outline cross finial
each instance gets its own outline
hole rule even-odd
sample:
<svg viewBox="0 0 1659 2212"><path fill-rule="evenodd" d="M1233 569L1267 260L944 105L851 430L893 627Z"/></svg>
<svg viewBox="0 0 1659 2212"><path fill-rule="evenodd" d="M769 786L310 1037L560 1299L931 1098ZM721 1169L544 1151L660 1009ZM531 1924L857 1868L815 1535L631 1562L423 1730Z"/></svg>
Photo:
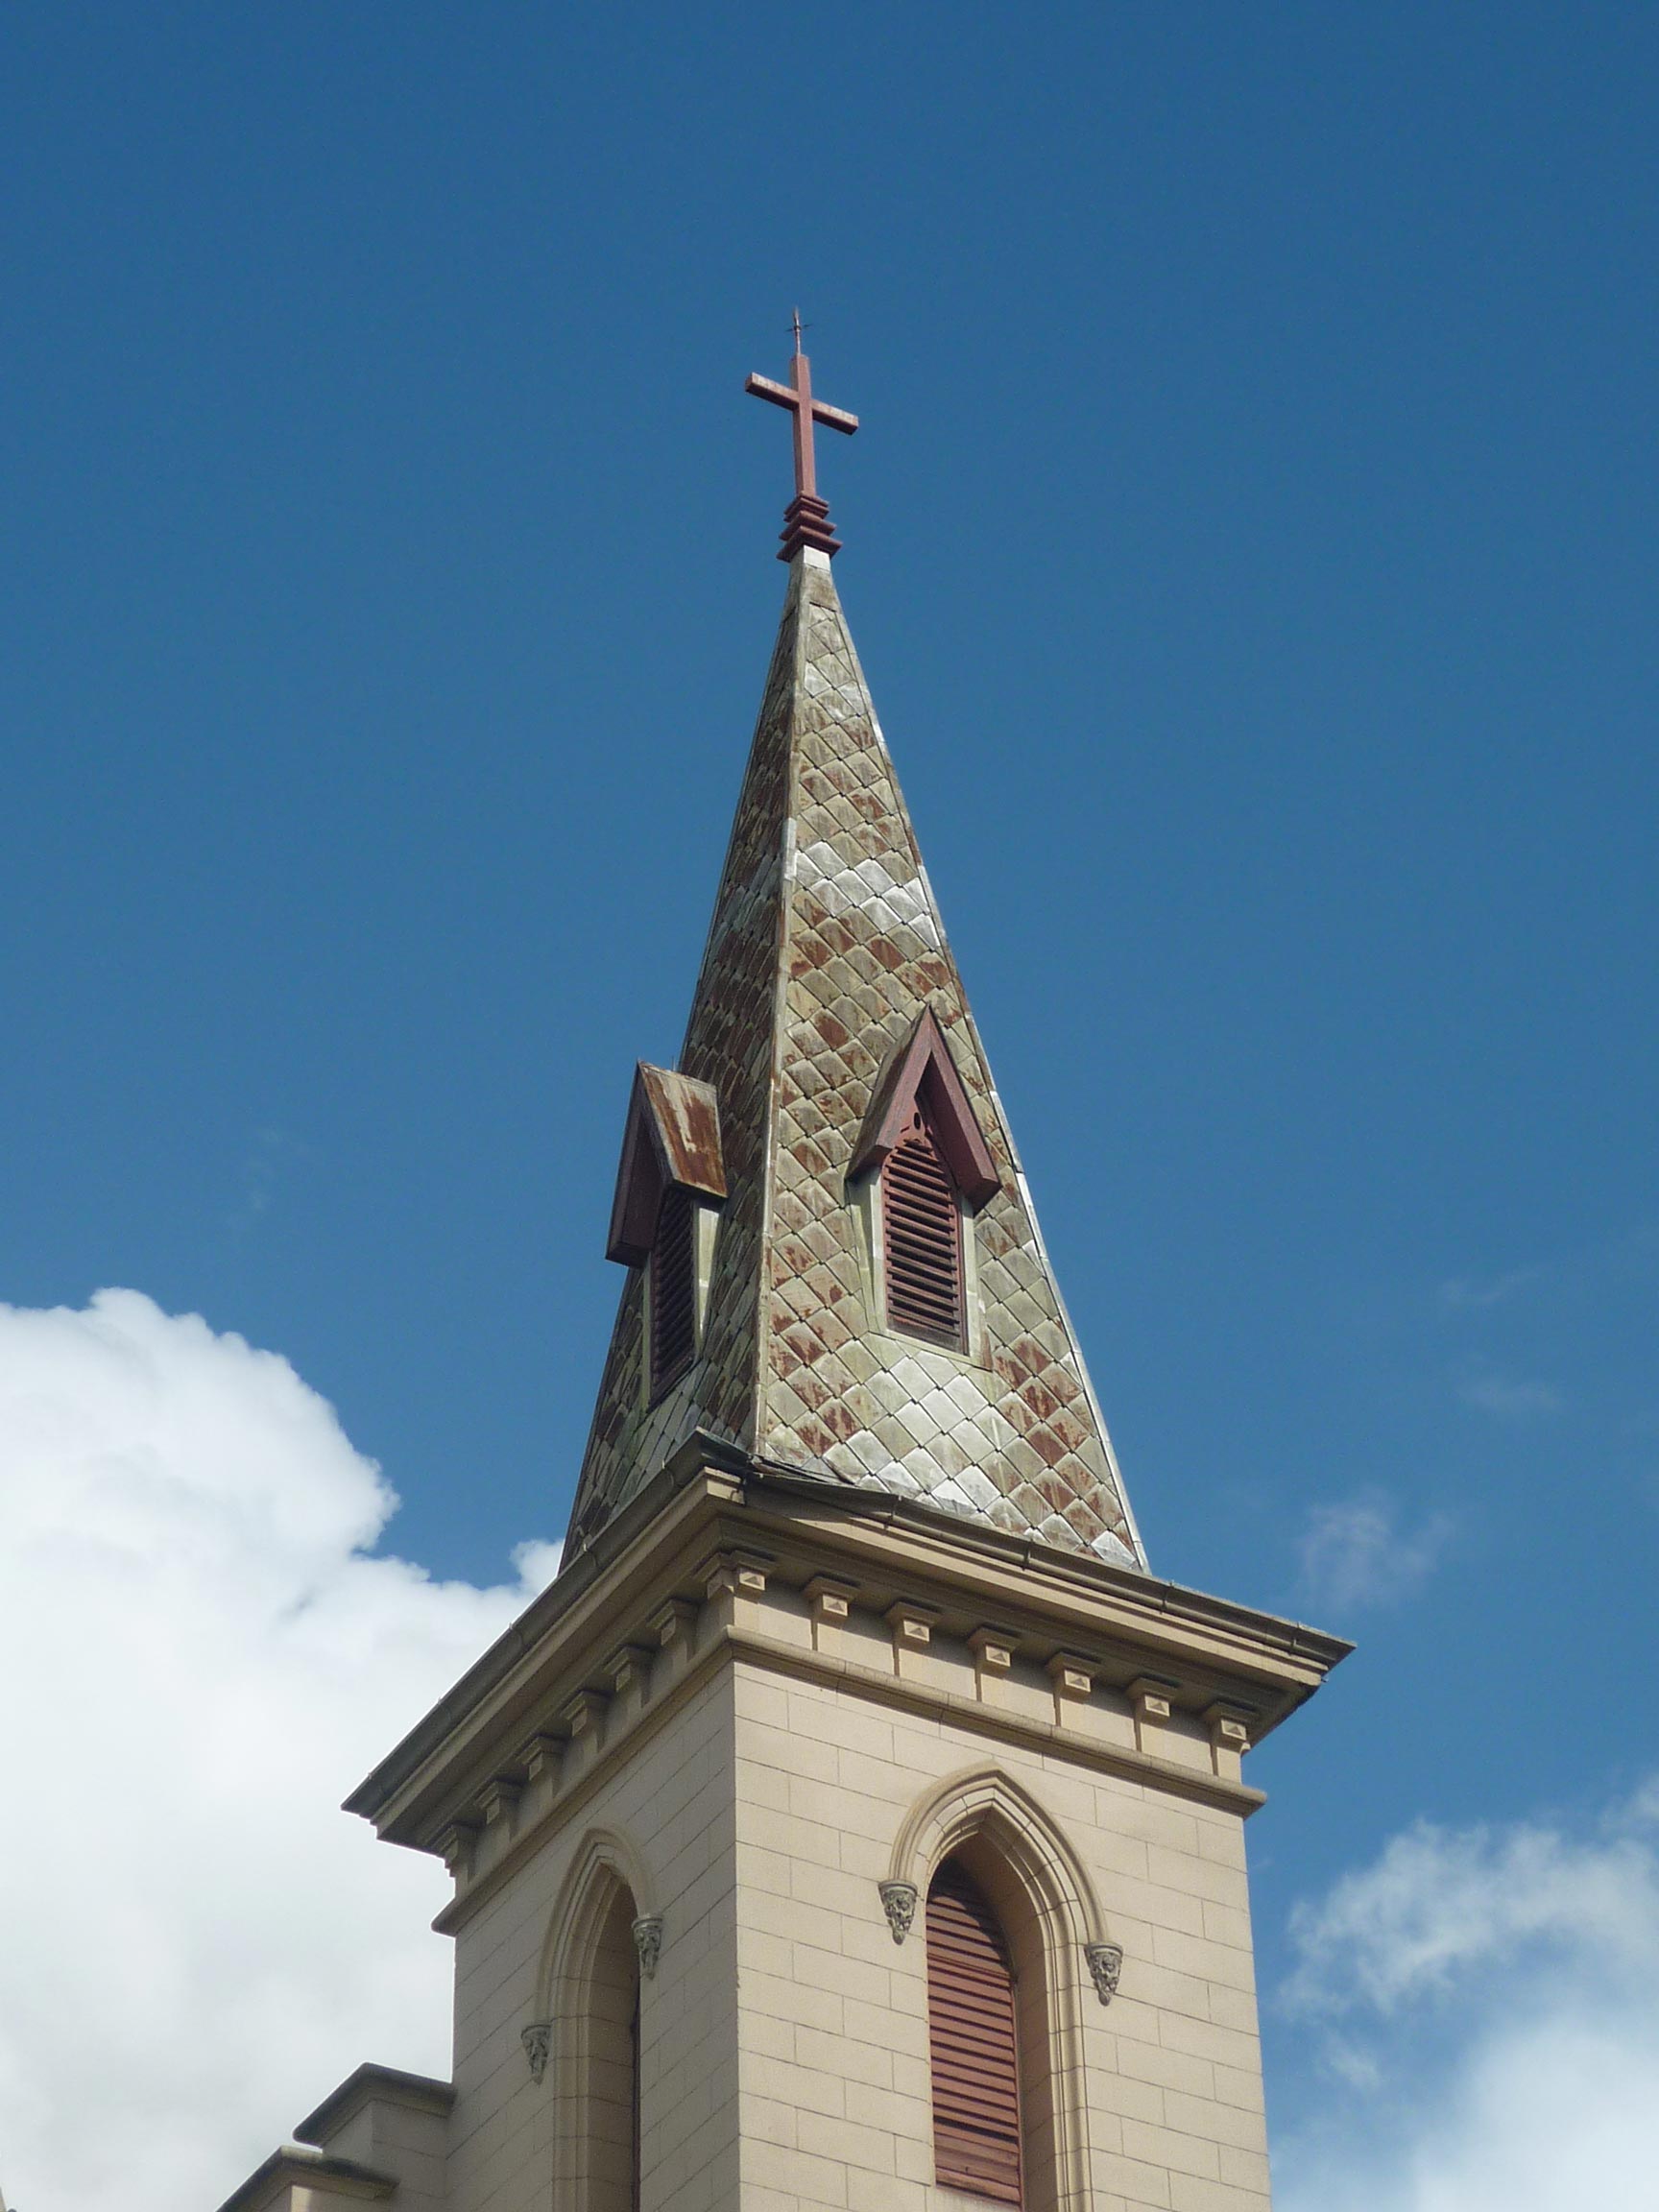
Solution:
<svg viewBox="0 0 1659 2212"><path fill-rule="evenodd" d="M786 385L751 373L744 391L792 411L796 496L786 510L780 558L788 562L806 545L832 556L841 548L830 527L828 505L816 493L813 426L816 422L849 435L856 431L859 419L812 397L809 360L802 349L803 325L797 308L792 317L794 349Z"/></svg>

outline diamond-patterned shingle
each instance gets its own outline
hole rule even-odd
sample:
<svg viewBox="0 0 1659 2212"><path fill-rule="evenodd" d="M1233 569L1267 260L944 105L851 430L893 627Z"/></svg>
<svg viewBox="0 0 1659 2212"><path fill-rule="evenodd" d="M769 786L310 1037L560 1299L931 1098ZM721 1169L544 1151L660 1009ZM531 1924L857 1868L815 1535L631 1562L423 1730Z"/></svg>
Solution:
<svg viewBox="0 0 1659 2212"><path fill-rule="evenodd" d="M644 1404L641 1277L633 1271L622 1297L572 1515L569 1544L577 1551L697 1429L762 1459L834 1480L893 1492L1064 1548L1144 1565L1113 1454L1042 1244L1028 1195L825 558L808 549L795 558L679 1068L717 1092L729 1196L719 1223L700 1358L655 1407ZM978 1296L973 1357L889 1333L872 1306L860 1214L845 1179L878 1073L928 1006L941 1026L1000 1180L970 1226Z"/></svg>

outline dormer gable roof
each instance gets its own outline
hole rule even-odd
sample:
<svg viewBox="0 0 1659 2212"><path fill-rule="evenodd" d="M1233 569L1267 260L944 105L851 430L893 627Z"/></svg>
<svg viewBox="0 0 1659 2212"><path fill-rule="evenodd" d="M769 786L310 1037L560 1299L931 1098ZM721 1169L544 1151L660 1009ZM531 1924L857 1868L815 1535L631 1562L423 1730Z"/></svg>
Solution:
<svg viewBox="0 0 1659 2212"><path fill-rule="evenodd" d="M939 1021L930 1004L922 1011L905 1042L892 1053L877 1082L854 1146L848 1178L853 1181L881 1165L899 1142L917 1107L923 1111L956 1187L972 1208L978 1211L998 1190L1000 1177Z"/></svg>
<svg viewBox="0 0 1659 2212"><path fill-rule="evenodd" d="M606 1257L633 1268L644 1263L655 1240L662 1197L669 1187L678 1187L712 1203L722 1203L727 1195L716 1093L709 1084L640 1062L637 1067L625 1126Z"/></svg>

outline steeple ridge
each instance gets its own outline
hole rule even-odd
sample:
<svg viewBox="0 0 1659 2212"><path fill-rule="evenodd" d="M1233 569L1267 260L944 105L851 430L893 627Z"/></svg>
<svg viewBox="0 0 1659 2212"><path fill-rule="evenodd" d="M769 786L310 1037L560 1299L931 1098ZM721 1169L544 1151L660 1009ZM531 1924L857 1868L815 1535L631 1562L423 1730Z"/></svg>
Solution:
<svg viewBox="0 0 1659 2212"><path fill-rule="evenodd" d="M755 1462L916 1501L1063 1549L1145 1565L1110 1444L1038 1230L1027 1189L830 573L829 549L798 543L677 1072L715 1113L724 1194L672 1165L675 1132L631 1141L628 1159L655 1161L662 1196L658 1243L624 1287L569 1530L573 1557L696 1431ZM814 404L803 377L797 421Z"/></svg>

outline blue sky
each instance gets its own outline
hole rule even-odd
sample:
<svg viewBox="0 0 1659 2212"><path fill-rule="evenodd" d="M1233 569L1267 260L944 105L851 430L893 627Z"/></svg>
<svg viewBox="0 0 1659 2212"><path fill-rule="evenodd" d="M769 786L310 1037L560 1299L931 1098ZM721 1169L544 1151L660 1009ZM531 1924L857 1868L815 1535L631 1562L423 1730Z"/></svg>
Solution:
<svg viewBox="0 0 1659 2212"><path fill-rule="evenodd" d="M836 575L1157 1570L1356 1636L1359 1654L1252 1767L1275 1800L1253 1830L1273 2119L1286 2139L1334 2122L1365 2087L1293 2002L1291 1921L1415 1822L1620 1836L1655 1752L1646 1705L1659 1502L1655 623L1659 19L1647 8L1538 6L738 10L58 5L0 23L0 705L7 739L3 1300L46 1309L116 1284L285 1356L403 1499L384 1544L444 1577L499 1583L515 1545L562 1533L619 1279L601 1252L631 1064L675 1051L783 583L770 553L789 481L783 422L740 396L748 370L781 374L799 301L821 393L864 421L820 467L847 547Z"/></svg>

